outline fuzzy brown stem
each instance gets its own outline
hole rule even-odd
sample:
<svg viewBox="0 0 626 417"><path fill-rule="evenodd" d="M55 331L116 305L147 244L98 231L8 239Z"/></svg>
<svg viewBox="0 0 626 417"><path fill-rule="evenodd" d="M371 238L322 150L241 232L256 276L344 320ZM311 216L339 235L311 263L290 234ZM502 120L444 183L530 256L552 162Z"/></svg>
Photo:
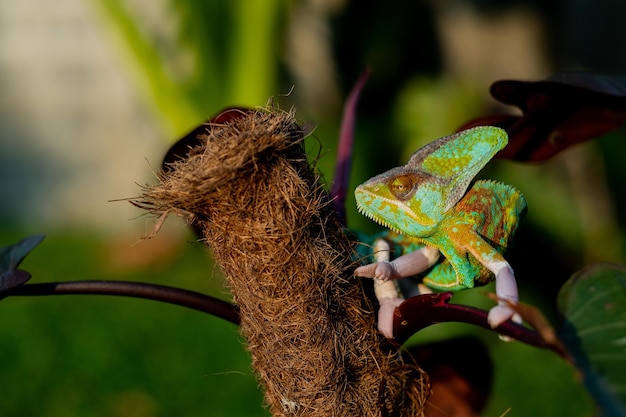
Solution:
<svg viewBox="0 0 626 417"><path fill-rule="evenodd" d="M246 116L221 125L209 125L199 147L192 150L187 158L172 164L156 186L146 188L143 196L133 203L158 215L165 212L183 213L199 228L216 261L223 269L241 316L241 332L246 338L254 369L264 389L267 405L274 416L337 416L420 415L429 390L427 378L418 367L402 363L397 352L376 332L374 309L366 295L361 282L353 276L353 244L344 234L317 175L307 160L303 145L304 135L293 114L270 109L253 111Z"/></svg>

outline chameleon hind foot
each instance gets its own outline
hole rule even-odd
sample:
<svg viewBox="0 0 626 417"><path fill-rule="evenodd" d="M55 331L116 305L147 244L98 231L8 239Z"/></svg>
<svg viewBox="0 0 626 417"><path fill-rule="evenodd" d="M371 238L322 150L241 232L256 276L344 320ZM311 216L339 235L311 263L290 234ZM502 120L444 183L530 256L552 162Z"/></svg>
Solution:
<svg viewBox="0 0 626 417"><path fill-rule="evenodd" d="M498 305L490 309L488 316L488 321L491 327L494 328L506 321L510 319L521 324L522 320L520 316L513 309L510 304L517 304L518 298L518 293L517 286L513 271L508 262L500 262L492 265L495 275L495 284L496 294L499 300Z"/></svg>
<svg viewBox="0 0 626 417"><path fill-rule="evenodd" d="M519 324L522 324L522 319L510 306L506 305L498 305L492 308L491 308L488 314L488 322L491 327L495 328L506 321L510 319Z"/></svg>
<svg viewBox="0 0 626 417"><path fill-rule="evenodd" d="M381 334L387 338L393 338L393 322L395 309L405 300L398 297L386 297L379 300L380 306L378 314L378 330Z"/></svg>
<svg viewBox="0 0 626 417"><path fill-rule="evenodd" d="M371 264L359 267L355 271L355 276L370 277L374 277L374 290L376 297L379 302L378 321L378 331L388 338L393 338L393 321L395 308L401 304L404 300L399 292L394 281L397 277L397 272L394 267L389 261L391 256L391 249L389 243L383 239L377 239L374 243L374 255L376 263Z"/></svg>
<svg viewBox="0 0 626 417"><path fill-rule="evenodd" d="M489 311L488 318L488 322L492 328L495 328L501 324L509 319L518 324L522 324L522 319L520 315L514 312L510 306L506 305L499 305L494 307ZM515 340L507 336L499 335L500 340L506 342L510 342Z"/></svg>

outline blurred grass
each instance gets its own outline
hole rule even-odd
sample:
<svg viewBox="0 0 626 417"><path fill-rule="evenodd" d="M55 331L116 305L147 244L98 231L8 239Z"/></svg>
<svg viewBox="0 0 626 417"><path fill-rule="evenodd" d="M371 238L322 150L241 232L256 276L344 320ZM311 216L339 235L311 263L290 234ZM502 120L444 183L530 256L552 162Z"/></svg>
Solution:
<svg viewBox="0 0 626 417"><path fill-rule="evenodd" d="M262 406L262 396L250 368L250 360L235 326L220 319L184 308L145 300L104 296L9 297L0 303L0 416L142 416L242 416L267 415ZM50 235L20 266L33 274L32 283L84 279L113 279L151 282L192 289L224 298L225 294L204 247L196 242L172 246L172 254L166 260L144 268L111 269L107 263L112 243L84 234ZM12 243L20 238L19 233L2 231L1 245ZM127 250L138 250L140 244Z"/></svg>

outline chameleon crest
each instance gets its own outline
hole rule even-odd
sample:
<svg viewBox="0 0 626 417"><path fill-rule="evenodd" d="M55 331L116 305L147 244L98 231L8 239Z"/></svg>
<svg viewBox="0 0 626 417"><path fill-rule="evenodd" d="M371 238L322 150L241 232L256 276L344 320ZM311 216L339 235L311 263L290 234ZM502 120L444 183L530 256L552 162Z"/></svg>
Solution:
<svg viewBox="0 0 626 417"><path fill-rule="evenodd" d="M393 284L386 281L419 275L425 285L438 290L457 290L496 280L496 293L502 301L490 311L489 320L493 327L512 317L514 313L505 301L517 302L517 288L512 270L503 254L526 209L526 203L521 193L512 187L492 181L478 181L471 184L476 175L508 141L506 132L500 128L484 126L466 130L434 141L415 152L406 165L392 169L369 180L355 189L357 207L361 213L391 230L378 237L374 243L377 262L356 268L355 275L377 278L377 295L381 304L379 315L379 327L387 337L391 337L393 310L402 300L398 295ZM400 256L390 262L391 244L397 248L395 254Z"/></svg>

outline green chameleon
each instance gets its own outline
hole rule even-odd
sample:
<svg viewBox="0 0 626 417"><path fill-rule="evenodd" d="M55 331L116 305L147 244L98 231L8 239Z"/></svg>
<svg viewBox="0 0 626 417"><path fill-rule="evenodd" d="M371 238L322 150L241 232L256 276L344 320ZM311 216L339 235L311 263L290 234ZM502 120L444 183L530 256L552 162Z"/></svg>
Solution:
<svg viewBox="0 0 626 417"><path fill-rule="evenodd" d="M469 186L475 176L508 141L506 132L500 128L486 126L469 129L431 142L414 153L406 165L392 169L371 179L357 187L355 191L357 206L360 212L390 230L376 237L373 242L375 262L355 269L356 276L375 278L375 292L380 304L378 328L386 337L392 338L394 309L404 300L398 293L393 281L416 276L428 287L438 290L459 290L487 283L495 278L498 304L491 309L488 316L489 324L494 327L511 318L521 321L506 301L518 303L518 292L513 270L503 255L526 209L526 202L521 193L513 187L490 180L480 180ZM391 253L399 256L389 262Z"/></svg>

